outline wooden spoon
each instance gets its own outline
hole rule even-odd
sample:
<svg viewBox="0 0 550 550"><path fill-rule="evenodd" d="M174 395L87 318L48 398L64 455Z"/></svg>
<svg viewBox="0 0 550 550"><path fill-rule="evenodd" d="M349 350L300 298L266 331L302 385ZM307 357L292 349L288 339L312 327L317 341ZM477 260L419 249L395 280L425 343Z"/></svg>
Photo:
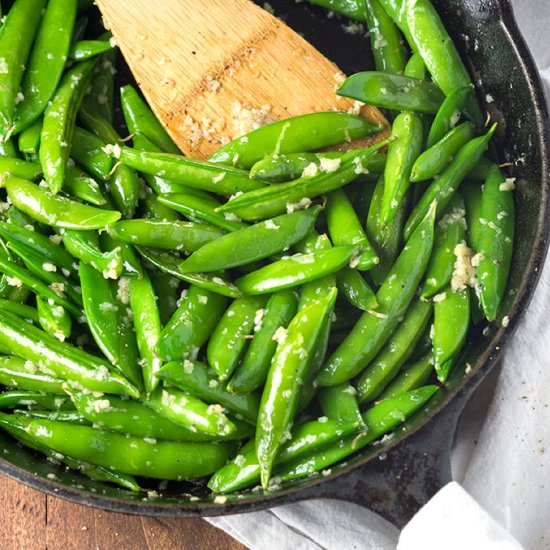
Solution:
<svg viewBox="0 0 550 550"><path fill-rule="evenodd" d="M336 97L335 92L344 77L338 67L324 57L310 44L278 19L248 0L113 0L97 0L106 27L110 29L148 102L184 155L206 158L224 143L266 122L312 112L335 110L357 112L373 123L388 125L382 114L372 106L360 107L350 99ZM365 146L385 138L388 132L384 131L360 143Z"/></svg>

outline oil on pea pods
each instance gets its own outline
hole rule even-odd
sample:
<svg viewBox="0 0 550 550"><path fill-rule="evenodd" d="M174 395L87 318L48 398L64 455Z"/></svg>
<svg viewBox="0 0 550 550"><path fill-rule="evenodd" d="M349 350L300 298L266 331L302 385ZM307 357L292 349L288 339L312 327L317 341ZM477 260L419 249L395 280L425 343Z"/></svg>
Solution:
<svg viewBox="0 0 550 550"><path fill-rule="evenodd" d="M111 156L104 151L106 143L99 139L95 135L80 127L76 126L74 132L73 139L70 146L70 153L71 157L89 172L93 176L105 182L108 179L113 166L113 160Z"/></svg>
<svg viewBox="0 0 550 550"><path fill-rule="evenodd" d="M235 285L245 294L253 295L270 293L287 288L292 288L337 272L350 263L359 250L357 246L341 246L307 254L297 254L281 259L244 276L235 281Z"/></svg>
<svg viewBox="0 0 550 550"><path fill-rule="evenodd" d="M12 353L37 365L39 369L66 380L72 384L80 385L92 391L127 395L138 397L139 393L137 389L119 374L110 371L110 365L91 355L67 343L61 342L43 331L27 323L21 323L20 318L5 310L0 310L0 344L8 346Z"/></svg>
<svg viewBox="0 0 550 550"><path fill-rule="evenodd" d="M349 334L324 365L316 382L323 386L331 386L346 382L368 365L380 351L397 326L400 318L406 311L413 298L421 279L425 272L433 247L436 205L435 202L395 262L377 294L380 313L374 314L365 311Z"/></svg>
<svg viewBox="0 0 550 550"><path fill-rule="evenodd" d="M306 237L313 228L321 209L319 205L309 209L281 215L255 224L222 236L203 246L181 264L182 272L210 272L245 265L277 254L286 251Z"/></svg>
<svg viewBox="0 0 550 550"><path fill-rule="evenodd" d="M42 11L45 5L45 0L17 0L9 11L7 15L0 34L0 50L2 57L2 71L0 75L0 116L2 123L1 135L4 140L13 129L16 101L16 97L19 91L26 63L41 19Z"/></svg>
<svg viewBox="0 0 550 550"><path fill-rule="evenodd" d="M279 327L286 329L296 312L298 304L298 299L295 290L283 290L273 294L269 299L265 308L257 311L254 320L254 335L242 360L228 384L227 389L232 392L243 393L255 391L263 385L267 377L272 358L278 345L274 336Z"/></svg>
<svg viewBox="0 0 550 550"><path fill-rule="evenodd" d="M20 441L25 445L40 452L50 459L55 463L61 463L66 465L70 468L96 480L110 482L135 492L141 491L140 487L134 478L130 475L120 473L111 469L92 465L90 463L77 460L63 453L56 452L41 443L29 434L27 429L29 422L36 418L39 421L44 419L30 416L26 418L23 414L9 415L4 414L0 416L0 426L14 437ZM61 420L61 424L66 423Z"/></svg>
<svg viewBox="0 0 550 550"><path fill-rule="evenodd" d="M71 45L68 55L68 59L79 62L79 61L83 61L102 54L113 48L109 40L79 40Z"/></svg>
<svg viewBox="0 0 550 550"><path fill-rule="evenodd" d="M129 130L132 133L140 132L149 140L153 142L157 147L167 153L180 154L180 151L166 132L159 121L146 103L140 96L135 88L130 85L126 85L120 88L120 98L125 120Z"/></svg>
<svg viewBox="0 0 550 550"><path fill-rule="evenodd" d="M183 362L169 362L160 369L159 377L164 381L203 400L208 403L219 404L235 415L255 425L257 420L260 400L259 395L254 393L245 393L235 394L228 391L225 384L219 381L215 372L202 363L185 359Z"/></svg>
<svg viewBox="0 0 550 550"><path fill-rule="evenodd" d="M317 395L317 399L325 416L336 421L341 424L355 424L358 426L363 426L363 421L359 407L356 388L349 384L346 383L331 387L322 388Z"/></svg>
<svg viewBox="0 0 550 550"><path fill-rule="evenodd" d="M199 350L207 341L215 327L221 318L228 302L227 298L196 286L192 284L182 297L181 304L161 333L158 347L160 357L165 361L195 358Z"/></svg>
<svg viewBox="0 0 550 550"><path fill-rule="evenodd" d="M67 400L66 396L52 395L40 392L17 390L13 390L0 393L0 409L13 409L21 407L37 407L50 410L72 409L74 408L71 402Z"/></svg>
<svg viewBox="0 0 550 550"><path fill-rule="evenodd" d="M58 228L75 229L83 230L100 229L117 221L121 216L120 212L100 209L92 206L86 205L54 193L23 179L9 175L4 178L4 185L13 204L19 209L41 223Z"/></svg>
<svg viewBox="0 0 550 550"><path fill-rule="evenodd" d="M254 329L255 319L259 310L263 310L267 300L262 296L244 296L233 301L226 310L210 336L207 348L207 358L210 366L222 381L226 380L232 375L247 347L247 337L251 335Z"/></svg>
<svg viewBox="0 0 550 550"><path fill-rule="evenodd" d="M124 220L108 226L107 231L114 239L131 244L148 247L186 252L193 252L202 248L209 243L217 242L225 233L207 224L191 222L154 220L155 219L136 219ZM189 271L204 271L199 269Z"/></svg>
<svg viewBox="0 0 550 550"><path fill-rule="evenodd" d="M433 361L433 354L430 353L423 356L410 365L406 365L394 380L387 387L378 398L379 401L394 398L401 394L415 390L426 384L430 378L434 370Z"/></svg>
<svg viewBox="0 0 550 550"><path fill-rule="evenodd" d="M41 136L41 144L39 156L44 173L44 177L52 193L57 193L62 189L65 173L65 169L70 153L70 145L74 131L76 116L96 62L92 59L78 64L71 68L64 76L54 96L44 114Z"/></svg>
<svg viewBox="0 0 550 550"><path fill-rule="evenodd" d="M224 408L218 404L209 405L192 395L177 389L160 386L154 390L145 403L158 413L175 423L194 431L214 436L222 436L231 434L236 430L236 426L224 413Z"/></svg>
<svg viewBox="0 0 550 550"><path fill-rule="evenodd" d="M275 460L275 468L279 468L320 449L335 443L342 438L357 432L358 428L357 424L342 424L322 416L321 418L295 426L292 430L292 438L281 446ZM260 482L260 465L257 458L255 448L255 441L251 440L242 447L234 459L215 472L208 482L208 487L213 491L219 493L230 493L254 486Z"/></svg>
<svg viewBox="0 0 550 550"><path fill-rule="evenodd" d="M214 436L189 429L173 422L140 401L124 399L111 395L107 396L95 397L91 394L69 390L69 394L77 410L91 423L103 429L125 433L138 437L174 441L189 441L200 442L216 440L241 440L253 434L253 427L249 424L242 421L234 420L236 429L232 434L218 435Z"/></svg>
<svg viewBox="0 0 550 550"><path fill-rule="evenodd" d="M419 156L415 162L411 172L411 181L414 182L424 181L433 178L442 173L449 164L460 149L474 138L476 134L475 126L469 122L464 123L450 130L442 139L426 150Z"/></svg>
<svg viewBox="0 0 550 550"><path fill-rule="evenodd" d="M267 155L274 154L301 153L305 151L314 151L330 146L359 139L382 131L382 125L374 125L363 118L355 115L341 112L322 112L308 114L290 118L268 124L232 141L219 149L209 158L210 162L239 167L243 169L249 169L257 162Z"/></svg>
<svg viewBox="0 0 550 550"><path fill-rule="evenodd" d="M470 325L470 288L456 288L448 287L445 291L434 297L434 319L433 342L434 364L437 376L440 382L446 382L450 366L449 362L457 355L465 342Z"/></svg>
<svg viewBox="0 0 550 550"><path fill-rule="evenodd" d="M39 317L39 324L44 330L58 339L58 340L63 341L70 338L72 330L72 321L71 317L63 307L58 305L50 299L46 300L39 295L36 298L37 309Z"/></svg>
<svg viewBox="0 0 550 550"><path fill-rule="evenodd" d="M64 396L65 392L63 386L64 380L52 377L40 371L37 365L30 361L14 356L4 356L0 358L0 383L5 386L27 391L42 392Z"/></svg>
<svg viewBox="0 0 550 550"><path fill-rule="evenodd" d="M301 459L288 466L276 471L276 475L283 481L288 481L305 477L329 468L340 461L359 451L379 438L395 429L424 406L438 390L437 386L425 386L420 388L377 403L363 414L363 419L367 429L359 434L352 434L342 439L335 445L327 446L326 448Z"/></svg>
<svg viewBox="0 0 550 550"><path fill-rule="evenodd" d="M338 288L340 292L350 304L363 311L372 311L377 309L379 305L374 291L365 279L365 277L355 269L347 267L343 269L337 274Z"/></svg>
<svg viewBox="0 0 550 550"><path fill-rule="evenodd" d="M296 210L311 203L310 199L338 189L357 179L371 157L388 144L388 139L369 148L351 151L347 152L341 159L336 159L330 164L326 165L324 170L312 177L302 177L293 181L270 186L243 194L233 198L221 207L221 211L234 212L239 218L249 221L264 219L289 211Z"/></svg>
<svg viewBox="0 0 550 550"><path fill-rule="evenodd" d="M68 166L66 172L64 183L64 190L71 195L96 206L104 206L107 202L97 182L80 169Z"/></svg>
<svg viewBox="0 0 550 550"><path fill-rule="evenodd" d="M379 259L376 253L368 239L362 224L345 192L341 189L337 189L328 196L326 208L326 215L328 230L332 241L335 246L352 245L357 245L361 247L361 252L357 257L354 267L359 270L364 271L368 270L379 263Z"/></svg>
<svg viewBox="0 0 550 550"><path fill-rule="evenodd" d="M155 441L102 430L89 426L82 426L42 419L27 419L18 417L18 423L33 441L52 450L72 458L126 474L169 480L179 480L202 477L211 473L223 465L236 447L233 443ZM2 426L7 427L14 420L3 417Z"/></svg>
<svg viewBox="0 0 550 550"><path fill-rule="evenodd" d="M331 317L338 291L334 288L326 296L300 310L290 323L287 330L278 336L279 342L268 375L262 396L256 432L256 451L260 466L262 487L267 488L277 453L285 436L289 431L297 409L302 387L307 377L307 372L327 318Z"/></svg>
<svg viewBox="0 0 550 550"><path fill-rule="evenodd" d="M422 150L424 138L422 120L418 115L408 112L400 113L395 119L392 128L392 137L396 139L388 146L387 160L384 173L384 191L381 204L381 211L380 215L382 224L386 225L392 222L397 213L410 185L411 171L415 162Z"/></svg>
<svg viewBox="0 0 550 550"><path fill-rule="evenodd" d="M405 226L404 235L408 239L412 233L424 217L433 201L437 201L437 212L438 216L444 211L460 185L483 156L496 129L496 123L486 134L474 139L462 147L444 173L437 179L433 181L415 206Z"/></svg>
<svg viewBox="0 0 550 550"><path fill-rule="evenodd" d="M490 170L482 190L480 210L479 247L481 258L477 271L478 283L476 290L486 317L489 321L495 320L499 312L499 308L506 289L512 258L514 242L515 222L515 207L513 193L515 179L506 179L497 166L493 166Z"/></svg>
<svg viewBox="0 0 550 550"><path fill-rule="evenodd" d="M415 298L409 307L403 319L378 355L361 374L356 383L358 394L358 399L360 403L370 402L378 397L399 371L403 364L407 361L414 351L418 342L422 336L432 317L433 307L431 303Z"/></svg>
<svg viewBox="0 0 550 550"><path fill-rule="evenodd" d="M165 177L169 180L191 187L208 191L221 195L228 196L261 188L263 184L255 180L250 179L246 171L210 162L187 158L180 155L135 150L128 147L121 147L120 150L112 151L122 163L145 174L155 175Z"/></svg>
<svg viewBox="0 0 550 550"><path fill-rule="evenodd" d="M436 114L445 97L438 87L432 83L400 75L372 71L365 71L353 75L347 78L338 91L338 95L347 97L373 105L377 107L399 111L407 111L419 113Z"/></svg>
<svg viewBox="0 0 550 550"><path fill-rule="evenodd" d="M239 221L237 217L233 215L216 211L222 204L215 199L200 197L195 195L180 193L171 193L158 195L159 202L173 210L179 212L192 221L205 222L229 232L237 231L246 228L247 224Z"/></svg>

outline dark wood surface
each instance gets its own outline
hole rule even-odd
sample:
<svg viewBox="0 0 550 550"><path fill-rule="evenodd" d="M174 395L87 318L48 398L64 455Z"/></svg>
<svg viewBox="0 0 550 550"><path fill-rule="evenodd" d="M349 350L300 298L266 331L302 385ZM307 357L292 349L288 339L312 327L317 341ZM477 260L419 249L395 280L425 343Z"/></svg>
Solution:
<svg viewBox="0 0 550 550"><path fill-rule="evenodd" d="M4 476L0 476L0 550L170 550L174 549L183 550L245 550L245 548L229 536L200 519L149 518L108 512L71 503L39 492L24 486Z"/></svg>

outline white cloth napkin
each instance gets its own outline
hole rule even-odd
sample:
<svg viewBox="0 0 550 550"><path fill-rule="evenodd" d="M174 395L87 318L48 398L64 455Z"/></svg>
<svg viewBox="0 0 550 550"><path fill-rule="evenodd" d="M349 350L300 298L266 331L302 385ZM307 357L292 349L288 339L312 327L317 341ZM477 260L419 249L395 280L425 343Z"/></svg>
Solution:
<svg viewBox="0 0 550 550"><path fill-rule="evenodd" d="M453 474L456 481L443 488L411 521L400 534L397 529L375 514L354 504L328 500L307 501L243 515L209 519L212 524L224 530L253 550L291 549L296 550L326 549L403 550L463 550L515 550L523 547L536 550L550 547L550 324L550 260L546 265L529 311L506 354L499 379L494 376L484 384L465 413L453 457ZM512 0L518 21L550 93L550 0Z"/></svg>

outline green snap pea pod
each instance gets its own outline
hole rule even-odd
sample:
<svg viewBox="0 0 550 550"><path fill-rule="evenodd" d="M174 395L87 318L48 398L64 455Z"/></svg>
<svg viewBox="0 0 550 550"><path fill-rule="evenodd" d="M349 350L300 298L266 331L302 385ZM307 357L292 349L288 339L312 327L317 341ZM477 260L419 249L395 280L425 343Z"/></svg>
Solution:
<svg viewBox="0 0 550 550"><path fill-rule="evenodd" d="M215 436L222 436L231 434L236 428L232 421L225 415L223 407L218 404L208 405L199 399L189 394L173 388L158 387L151 395L146 403L159 413L175 423L186 427L191 430Z"/></svg>
<svg viewBox="0 0 550 550"><path fill-rule="evenodd" d="M345 193L342 189L337 189L330 194L327 201L326 212L328 229L332 241L335 246L352 245L357 245L361 247L361 251L356 260L355 268L364 271L368 270L379 263L379 259L368 239L360 221L350 201Z"/></svg>
<svg viewBox="0 0 550 550"><path fill-rule="evenodd" d="M39 226L39 224L29 216L14 206L12 205L8 210L5 219L6 222L17 226L26 228L32 231L36 231L38 233L42 233L43 231Z"/></svg>
<svg viewBox="0 0 550 550"><path fill-rule="evenodd" d="M0 424L7 432L27 446L40 452L48 457L55 463L61 463L65 464L70 468L96 480L111 482L127 489L137 492L142 490L132 476L115 471L111 469L92 465L86 462L82 462L64 454L56 452L39 442L27 432L28 423L34 419L40 422L42 420L54 420L46 418L42 419L38 416L30 417L25 418L22 414L12 415L0 415ZM60 424L67 423L63 420L59 420Z"/></svg>
<svg viewBox="0 0 550 550"><path fill-rule="evenodd" d="M92 391L122 394L138 397L139 393L136 388L119 375L109 371L109 365L97 358L69 344L58 341L57 339L27 323L21 323L20 318L4 310L0 310L0 344L7 345L12 353L34 363L41 369L74 383L79 384Z"/></svg>
<svg viewBox="0 0 550 550"><path fill-rule="evenodd" d="M286 434L290 430L298 405L302 387L307 377L307 371L323 328L325 319L331 316L338 291L334 289L323 298L303 308L291 321L286 332L280 338L268 375L262 396L256 432L256 451L260 466L262 487L267 488L277 453Z"/></svg>
<svg viewBox="0 0 550 550"><path fill-rule="evenodd" d="M59 409L73 408L72 404L70 404L65 396L54 395L50 395L38 392L18 390L13 390L0 393L0 409L13 409L19 407L38 407L52 410Z"/></svg>
<svg viewBox="0 0 550 550"><path fill-rule="evenodd" d="M142 277L129 279L130 302L133 315L133 323L140 355L142 360L142 373L146 392L152 392L158 384L157 374L161 364L157 349L161 334L161 326L159 310L157 303L157 297L151 281L147 274L143 273ZM164 295L159 300L165 300Z"/></svg>
<svg viewBox="0 0 550 550"><path fill-rule="evenodd" d="M177 480L202 477L211 473L224 464L231 454L235 447L232 443L173 442L167 441L149 442L143 439L105 431L88 426L82 426L46 420L20 419L27 434L40 443L59 453L93 464L128 474L160 479Z"/></svg>
<svg viewBox="0 0 550 550"><path fill-rule="evenodd" d="M40 165L36 163L9 157L0 157L0 173L5 174L9 173L17 177L29 180L36 180L42 173L42 169Z"/></svg>
<svg viewBox="0 0 550 550"><path fill-rule="evenodd" d="M229 232L237 231L246 228L248 225L240 221L230 214L223 214L215 210L222 205L215 198L205 198L189 194L177 193L159 195L158 199L160 203L169 207L174 210L183 214L190 220L205 222Z"/></svg>
<svg viewBox="0 0 550 550"><path fill-rule="evenodd" d="M472 100L475 96L473 85L469 85L458 89L451 93L444 101L435 117L429 132L427 140L427 149L431 148L445 137L449 131L455 128L461 117L462 112Z"/></svg>
<svg viewBox="0 0 550 550"><path fill-rule="evenodd" d="M4 238L9 242L20 243L35 250L36 252L41 254L48 261L60 267L68 270L72 270L74 261L70 254L67 253L65 249L53 240L35 231L10 223L0 222L0 236Z"/></svg>
<svg viewBox="0 0 550 550"><path fill-rule="evenodd" d="M439 216L445 209L460 185L470 171L477 163L485 152L488 147L490 140L496 129L494 124L487 134L474 139L461 148L449 166L439 178L433 181L416 205L406 223L404 232L405 238L409 238L413 231L424 217L433 201L437 201L437 212Z"/></svg>
<svg viewBox="0 0 550 550"><path fill-rule="evenodd" d="M0 157L6 157L17 158L18 154L15 146L13 140L10 139L5 141L0 140Z"/></svg>
<svg viewBox="0 0 550 550"><path fill-rule="evenodd" d="M366 22L366 13L364 3L360 0L308 0L309 4L317 5L345 16L360 22Z"/></svg>
<svg viewBox="0 0 550 550"><path fill-rule="evenodd" d="M63 307L76 317L80 317L82 312L80 308L70 301L65 298L62 287L49 286L37 277L29 270L19 266L15 263L0 258L0 271L5 275L21 282L22 284L31 289L37 294L43 296L44 298L53 300L58 305Z"/></svg>
<svg viewBox="0 0 550 550"><path fill-rule="evenodd" d="M103 232L100 236L100 244L102 248L110 252L115 251L118 247L122 256L123 268L123 273L130 277L140 277L143 272L143 268L132 246L124 242L113 239L107 232Z"/></svg>
<svg viewBox="0 0 550 550"><path fill-rule="evenodd" d="M38 312L34 307L14 301L7 299L0 299L0 308L11 312L15 314L24 319L31 321L36 324L38 321Z"/></svg>
<svg viewBox="0 0 550 550"><path fill-rule="evenodd" d="M101 56L96 66L88 92L84 97L82 105L90 112L101 117L109 122L113 122L114 108L114 76L116 72L117 49L110 49ZM110 33L104 33L99 39L110 39Z"/></svg>
<svg viewBox="0 0 550 550"><path fill-rule="evenodd" d="M77 202L61 195L57 195L24 179L9 175L5 178L4 183L11 201L16 207L36 220L47 225L59 228L86 230L91 229L101 229L108 225L112 224L120 219L120 212L109 210L104 210Z"/></svg>
<svg viewBox="0 0 550 550"><path fill-rule="evenodd" d="M362 275L357 270L349 268L344 268L337 274L338 286L339 291L348 301L352 305L364 311L369 311L376 310L379 305L375 293Z"/></svg>
<svg viewBox="0 0 550 550"><path fill-rule="evenodd" d="M113 238L126 243L149 247L187 252L193 252L200 249L209 243L214 242L223 236L223 232L209 225L192 222L154 220L150 219L131 219L117 222L107 228L108 232Z"/></svg>
<svg viewBox="0 0 550 550"><path fill-rule="evenodd" d="M234 300L225 312L210 337L207 348L207 356L210 367L214 370L221 380L227 380L236 368L247 346L247 337L251 335L254 329L256 317L259 311L263 311L266 301L263 297L252 297L246 296Z"/></svg>
<svg viewBox="0 0 550 550"><path fill-rule="evenodd" d="M84 201L97 206L101 206L105 205L107 201L102 192L97 182L84 172L74 167L67 167L64 185L65 191Z"/></svg>
<svg viewBox="0 0 550 550"><path fill-rule="evenodd" d="M346 79L338 91L338 95L355 99L379 107L399 111L410 111L419 113L436 114L445 97L436 85L429 82L400 75L394 75L385 73L368 71L354 74Z"/></svg>
<svg viewBox="0 0 550 550"><path fill-rule="evenodd" d="M434 236L434 226L436 206L434 202L424 220L419 226L395 262L377 294L382 316L364 312L347 337L327 361L318 378L318 383L323 386L330 386L345 382L357 374L370 363L381 349L399 323L399 319L406 311L412 301L421 279L425 272L432 251Z"/></svg>
<svg viewBox="0 0 550 550"><path fill-rule="evenodd" d="M425 405L438 389L437 386L425 386L416 390L399 395L394 398L385 400L375 405L362 415L367 429L360 436L354 435L347 436L337 444L329 446L319 452L312 454L280 470L276 473L283 481L287 481L311 475L319 471L325 470L336 463L359 451L366 446L396 428Z"/></svg>
<svg viewBox="0 0 550 550"><path fill-rule="evenodd" d="M433 178L442 173L452 160L454 156L460 149L474 138L476 134L475 126L471 122L466 122L454 128L438 142L428 149L418 157L412 169L411 176L411 182L417 182L424 181Z"/></svg>
<svg viewBox="0 0 550 550"><path fill-rule="evenodd" d="M433 355L430 353L419 359L411 365L405 368L384 391L379 397L379 401L396 397L401 394L417 389L427 383L433 371Z"/></svg>
<svg viewBox="0 0 550 550"><path fill-rule="evenodd" d="M203 246L181 264L181 270L191 272L208 272L250 264L258 260L264 259L289 249L303 239L313 228L321 209L319 205L309 209L281 215L225 235Z"/></svg>
<svg viewBox="0 0 550 550"><path fill-rule="evenodd" d="M178 212L159 200L159 196L149 192L143 200L143 214L144 218L168 221L181 221L181 217ZM191 221L204 221L199 219L187 218Z"/></svg>
<svg viewBox="0 0 550 550"><path fill-rule="evenodd" d="M489 171L493 164L488 158L484 156L480 160L474 168L470 172L468 175L469 178L474 181L483 183L487 177Z"/></svg>
<svg viewBox="0 0 550 550"><path fill-rule="evenodd" d="M382 130L382 126L372 124L362 117L340 112L323 112L303 115L271 123L251 132L244 137L237 138L219 149L210 158L210 162L236 166L245 169L250 169L254 164L267 155L274 154L301 153L305 151L317 150L330 146L359 139L378 132Z"/></svg>
<svg viewBox="0 0 550 550"><path fill-rule="evenodd" d="M48 2L40 24L21 84L21 92L24 98L22 102L18 103L15 110L15 119L16 131L24 130L41 115L54 95L62 77L69 50L76 18L76 0L54 0Z"/></svg>
<svg viewBox="0 0 550 550"><path fill-rule="evenodd" d="M496 319L506 288L512 258L515 227L515 207L513 193L513 180L507 180L496 165L490 171L483 187L480 210L479 251L482 257L477 270L478 285L476 289L486 317L490 322Z"/></svg>
<svg viewBox="0 0 550 550"><path fill-rule="evenodd" d="M19 150L23 153L35 155L39 152L40 138L42 127L42 119L40 116L38 119L19 134L18 141ZM26 178L30 180L34 178Z"/></svg>
<svg viewBox="0 0 550 550"><path fill-rule="evenodd" d="M395 260L401 248L402 238L402 232L408 210L409 197L407 196L400 206L392 221L388 224L383 224L381 218L381 205L384 192L384 176L382 173L375 187L368 214L366 226L366 232L370 241L373 245L381 262L370 270L370 274L375 284L378 286L382 284L388 272Z"/></svg>
<svg viewBox="0 0 550 550"><path fill-rule="evenodd" d="M161 326L166 325L176 310L177 308L177 301L180 294L179 290L180 280L165 272L159 270L155 270L150 274L152 281L156 298L157 307L159 312Z"/></svg>
<svg viewBox="0 0 550 550"><path fill-rule="evenodd" d="M72 328L72 319L65 309L54 302L50 303L50 300L44 300L41 296L37 296L36 299L40 326L47 332L61 341L63 341L71 336Z"/></svg>
<svg viewBox="0 0 550 550"><path fill-rule="evenodd" d="M261 188L263 184L248 177L248 172L231 167L224 166L210 162L187 158L180 155L135 150L128 147L122 147L120 151L120 161L127 166L146 174L157 175L193 188L200 189L227 196L240 192L245 192Z"/></svg>
<svg viewBox="0 0 550 550"><path fill-rule="evenodd" d="M113 166L113 160L111 156L104 151L105 143L90 132L77 126L74 131L73 139L70 152L71 156L93 176L103 181L108 179Z"/></svg>
<svg viewBox="0 0 550 550"><path fill-rule="evenodd" d="M356 432L357 424L341 424L331 419L323 418L299 425L293 428L291 440L282 445L275 459L275 467L278 468L293 462L313 452L337 442L341 438ZM260 466L256 455L254 439L243 446L236 457L217 471L209 480L208 486L212 491L220 493L229 493L254 486L260 481Z"/></svg>
<svg viewBox="0 0 550 550"><path fill-rule="evenodd" d="M160 149L167 153L180 154L180 151L166 132L157 118L133 86L126 85L120 88L120 98L123 111L126 122L131 133L141 132Z"/></svg>
<svg viewBox="0 0 550 550"><path fill-rule="evenodd" d="M41 19L42 11L45 5L45 0L17 0L9 11L0 32L0 50L3 62L0 77L0 117L2 121L2 137L6 137L7 133L11 133L16 105L16 97L19 91L26 63Z"/></svg>
<svg viewBox="0 0 550 550"><path fill-rule="evenodd" d="M69 422L75 424L86 425L90 425L90 422L76 410L56 410L52 411L48 410L32 409L28 410L22 409L13 410L15 415L19 415L27 418L44 419L65 422Z"/></svg>
<svg viewBox="0 0 550 550"><path fill-rule="evenodd" d="M104 278L118 279L122 273L123 269L123 259L120 247L115 248L111 251L103 252L99 247L97 235L91 231L79 231L67 230L62 233L63 243L65 247L74 257L91 266L101 272Z"/></svg>
<svg viewBox="0 0 550 550"><path fill-rule="evenodd" d="M206 343L213 330L221 318L227 304L227 299L220 295L191 285L187 291L180 305L162 332L159 344L159 355L165 361L179 360L185 358L194 359L202 345Z"/></svg>
<svg viewBox="0 0 550 550"><path fill-rule="evenodd" d="M161 368L159 375L164 381L203 400L208 403L218 403L229 411L253 424L256 423L259 407L259 395L250 393L244 394L232 394L226 389L225 385L219 382L217 376L202 363L195 361L184 360L183 364L179 362L168 363Z"/></svg>
<svg viewBox="0 0 550 550"><path fill-rule="evenodd" d="M371 46L374 58L375 65L377 70L384 73L401 74L404 72L406 61L406 51L403 43L403 39L397 27L377 0L365 0L366 9L365 13L368 26L370 33Z"/></svg>
<svg viewBox="0 0 550 550"><path fill-rule="evenodd" d="M33 392L42 392L50 394L65 395L63 387L64 380L58 378L54 378L39 371L37 365L31 362L15 356L4 356L0 358L0 383L5 386Z"/></svg>
<svg viewBox="0 0 550 550"><path fill-rule="evenodd" d="M376 399L413 353L432 316L433 308L431 302L425 302L417 298L413 301L404 318L379 354L360 376L356 384L359 402L364 403Z"/></svg>
<svg viewBox="0 0 550 550"><path fill-rule="evenodd" d="M433 296L444 289L451 281L455 263L456 262L455 249L458 244L464 241L466 230L465 209L464 202L459 195L455 195L448 207L443 218L437 223L433 253L428 266L424 283L421 294L422 298L428 298Z"/></svg>
<svg viewBox="0 0 550 550"><path fill-rule="evenodd" d="M234 283L244 294L264 294L301 285L337 272L352 261L358 250L357 246L342 246L307 254L298 254L282 259L243 276Z"/></svg>
<svg viewBox="0 0 550 550"><path fill-rule="evenodd" d="M470 324L470 295L468 288L456 292L448 287L446 291L437 296L434 300L434 321L433 340L434 364L437 376L441 382L445 382L449 367L448 362L459 352L465 341Z"/></svg>
<svg viewBox="0 0 550 550"><path fill-rule="evenodd" d="M392 136L396 139L389 145L386 165L384 174L385 182L381 206L382 210L380 215L383 226L389 224L395 217L410 185L410 178L412 167L422 150L424 138L422 119L413 113L405 112L397 115L392 128Z"/></svg>
<svg viewBox="0 0 550 550"><path fill-rule="evenodd" d="M480 234L481 224L479 221L481 217L481 199L482 193L481 186L474 182L466 181L461 188L461 193L464 197L466 213L467 237L468 244L476 253L480 248Z"/></svg>
<svg viewBox="0 0 550 550"><path fill-rule="evenodd" d="M82 40L86 32L88 26L89 20L86 15L82 15L76 19L74 27L72 39L72 43ZM78 3L81 0L77 0Z"/></svg>
<svg viewBox="0 0 550 550"><path fill-rule="evenodd" d="M102 54L113 48L109 40L80 40L73 43L69 51L68 58L73 61L83 61Z"/></svg>
<svg viewBox="0 0 550 550"><path fill-rule="evenodd" d="M413 78L420 80L425 80L427 75L427 69L423 59L418 53L413 53L409 59L405 67L404 71L404 75Z"/></svg>
<svg viewBox="0 0 550 550"><path fill-rule="evenodd" d="M340 385L321 389L317 396L318 401L325 416L342 424L355 424L359 426L363 426L363 421L359 407L357 397L357 390L351 385L345 383Z"/></svg>
<svg viewBox="0 0 550 550"><path fill-rule="evenodd" d="M100 427L111 431L127 433L133 436L173 441L210 441L214 439L229 440L238 440L250 436L253 430L250 424L235 420L236 431L228 435L219 435L213 436L195 431L170 421L164 416L156 412L150 407L139 401L122 399L113 395L97 397L87 393L69 391L71 398L78 411L90 422Z"/></svg>
<svg viewBox="0 0 550 550"><path fill-rule="evenodd" d="M278 343L273 338L279 327L286 328L296 313L298 304L296 293L291 290L283 290L272 295L269 299L263 313L259 328L255 326L254 336L241 362L227 387L229 391L241 393L251 392L261 387L266 380L270 365Z"/></svg>
<svg viewBox="0 0 550 550"><path fill-rule="evenodd" d="M83 95L90 80L93 68L96 61L92 59L76 65L65 74L54 96L44 114L39 157L44 173L44 177L52 193L56 193L61 190L65 176L65 169L70 153L70 145L74 131L76 114L81 103Z"/></svg>
<svg viewBox="0 0 550 550"><path fill-rule="evenodd" d="M181 262L181 258L161 250L154 249L136 246L136 249L142 257L157 267L162 271L175 277L205 290L231 298L235 298L242 296L242 292L228 280L223 272L201 273L185 273L180 269Z"/></svg>
<svg viewBox="0 0 550 550"><path fill-rule="evenodd" d="M272 217L289 210L295 210L310 203L309 199L328 193L342 187L358 178L371 157L388 144L387 139L369 148L347 152L341 159L335 159L316 175L309 177L303 177L293 181L248 192L234 198L222 206L219 210L233 212L242 219L250 221Z"/></svg>

